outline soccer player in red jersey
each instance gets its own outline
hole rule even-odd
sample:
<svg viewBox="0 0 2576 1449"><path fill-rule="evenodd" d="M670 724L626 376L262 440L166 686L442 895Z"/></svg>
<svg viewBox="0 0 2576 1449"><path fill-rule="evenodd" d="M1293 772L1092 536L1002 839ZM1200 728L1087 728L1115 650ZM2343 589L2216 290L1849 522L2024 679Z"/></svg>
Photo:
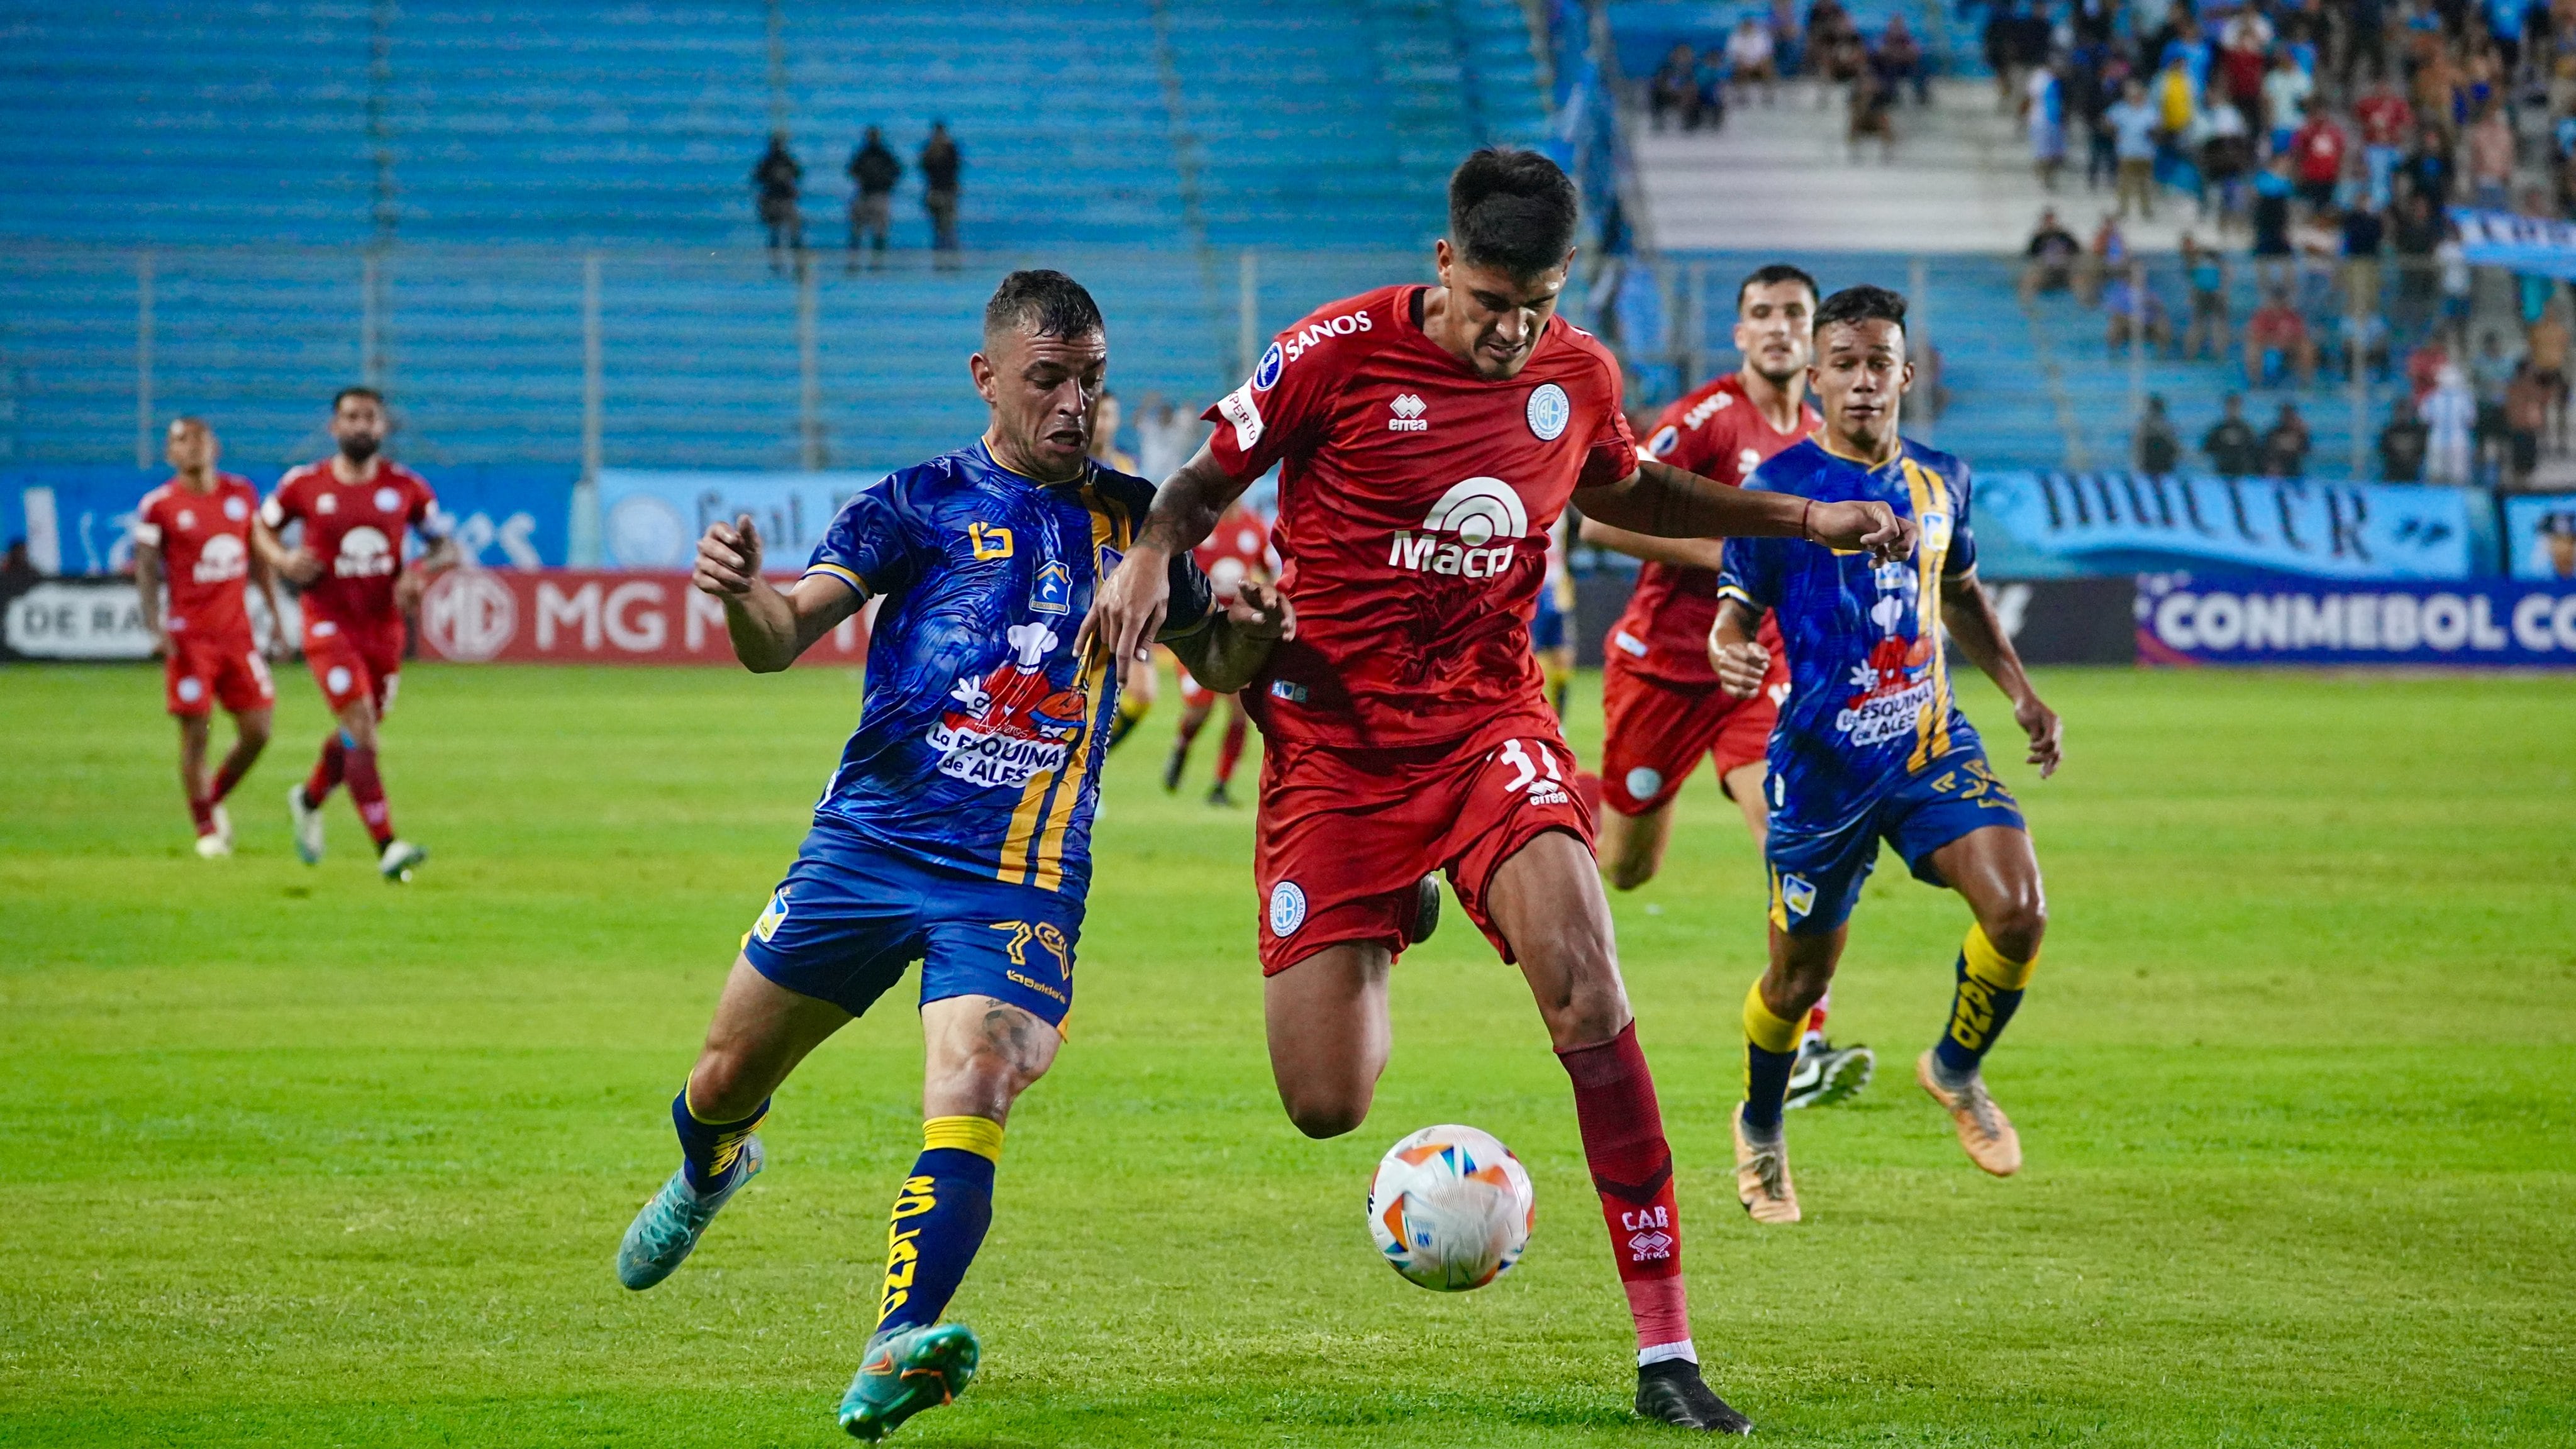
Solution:
<svg viewBox="0 0 2576 1449"><path fill-rule="evenodd" d="M270 736L275 691L246 607L247 583L255 578L267 599L271 621L282 621L255 489L246 478L216 471L220 444L209 426L199 418L181 417L169 426L164 453L176 473L140 501L131 530L142 620L165 664L165 700L181 731L180 775L196 831L196 852L207 859L231 855L234 835L222 802L258 759ZM218 703L233 717L237 739L210 783L205 772L213 705ZM170 607L161 608L165 580Z"/></svg>
<svg viewBox="0 0 2576 1449"><path fill-rule="evenodd" d="M1131 659L1153 638L1167 608L1167 561L1206 537L1225 507L1276 461L1282 468L1275 542L1300 632L1276 647L1245 694L1266 739L1254 871L1266 906L1259 936L1273 1074L1291 1121L1312 1137L1340 1136L1363 1123L1390 1050L1388 973L1413 931L1422 874L1444 868L1469 917L1526 977L1574 1089L1578 1124L1636 1329L1640 1414L1691 1427L1744 1433L1751 1426L1704 1384L1690 1339L1669 1148L1617 965L1611 920L1591 848L1592 816L1571 788L1575 765L1546 700L1529 632L1547 532L1570 499L1603 522L1658 536L1772 535L1901 558L1914 536L1883 504L1837 506L1723 487L1638 454L1620 408L1620 367L1601 343L1553 314L1571 262L1578 204L1572 183L1543 155L1487 149L1468 157L1450 180L1450 234L1435 245L1438 285L1388 287L1326 306L1278 337L1246 383L1209 410L1216 435L1162 487L1145 529L1086 617L1082 638Z"/></svg>
<svg viewBox="0 0 2576 1449"><path fill-rule="evenodd" d="M1702 756L1712 757L1722 790L1739 806L1757 848L1767 835L1764 751L1790 684L1785 655L1768 620L1772 673L1755 696L1740 700L1721 689L1711 656L1723 543L1715 540L1657 538L1585 519L1584 540L1643 560L1636 587L1607 640L1603 678L1605 737L1601 777L1580 782L1608 808L1601 821L1601 854L1614 888L1631 891L1658 873L1669 837L1672 801ZM1743 364L1669 404L1647 434L1646 453L1674 466L1735 487L1765 459L1806 438L1822 421L1804 394L1813 351L1812 317L1820 296L1813 278L1795 266L1772 263L1741 282L1733 338ZM1821 999L1809 1014L1787 1103L1793 1108L1841 1101L1867 1086L1875 1058L1866 1046L1834 1048L1823 1034L1829 1003Z"/></svg>
<svg viewBox="0 0 2576 1449"><path fill-rule="evenodd" d="M1200 685L1184 666L1179 677L1184 709L1162 779L1167 793L1178 790L1193 743L1221 700L1226 710L1226 725L1213 784L1207 799L1210 805L1233 806L1229 785L1248 741L1248 719L1239 692L1219 693ZM1239 500L1222 515L1210 536L1193 551L1196 563L1209 578L1219 603L1231 603L1245 579L1268 583L1274 576L1269 540L1269 525L1253 507Z"/></svg>
<svg viewBox="0 0 2576 1449"><path fill-rule="evenodd" d="M287 796L300 858L317 864L325 846L320 807L343 779L378 853L378 869L389 882L406 882L428 853L394 832L377 758L379 725L395 697L405 641L405 620L429 581L459 560L431 488L420 475L381 456L390 421L380 392L353 385L336 394L329 426L338 448L330 458L290 470L262 507L262 520L274 531L301 522L301 543L277 558L278 571L302 588L303 648L308 665L337 719L310 777ZM408 531L418 531L430 547L408 564L403 558Z"/></svg>

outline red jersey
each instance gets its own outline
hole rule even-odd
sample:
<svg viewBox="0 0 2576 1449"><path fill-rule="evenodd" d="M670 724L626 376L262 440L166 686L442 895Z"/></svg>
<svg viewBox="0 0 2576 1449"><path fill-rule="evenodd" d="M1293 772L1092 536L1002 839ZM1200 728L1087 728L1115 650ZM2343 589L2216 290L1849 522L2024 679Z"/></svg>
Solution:
<svg viewBox="0 0 2576 1449"><path fill-rule="evenodd" d="M1561 317L1551 319L1518 377L1488 382L1423 333L1424 286L1393 286L1325 306L1276 338L1247 382L1203 415L1218 425L1210 446L1230 477L1251 478L1276 462L1282 467L1273 545L1284 564L1280 584L1299 614L1298 638L1278 646L1245 696L1267 735L1339 746L1391 747L1449 742L1521 710L1551 719L1527 626L1544 573L1548 532L1577 487L1613 484L1634 473L1638 455L1620 408L1620 369L1602 344Z"/></svg>
<svg viewBox="0 0 2576 1449"><path fill-rule="evenodd" d="M401 569L407 529L417 529L426 540L444 538L447 528L430 487L420 475L395 463L380 463L373 478L363 483L341 483L327 459L289 471L264 504L261 516L274 531L300 519L304 526L301 545L318 557L323 571L300 595L306 615L360 629L381 628L398 617L394 602L394 585Z"/></svg>
<svg viewBox="0 0 2576 1449"><path fill-rule="evenodd" d="M2401 147L2413 129L2414 120L2411 108L2403 98L2393 94L2366 97L2355 106L2355 116L2361 127L2364 143L2370 146Z"/></svg>
<svg viewBox="0 0 2576 1449"><path fill-rule="evenodd" d="M211 492L198 494L176 477L147 493L137 509L131 532L136 544L158 549L170 598L164 622L171 633L244 641L253 637L245 599L253 515L259 504L254 487L246 478L218 473Z"/></svg>
<svg viewBox="0 0 2576 1449"><path fill-rule="evenodd" d="M2292 146L2297 155L2301 179L2311 184L2331 183L2340 177L2348 141L2341 127L2328 117L2321 115L2312 119L2294 136Z"/></svg>
<svg viewBox="0 0 2576 1449"><path fill-rule="evenodd" d="M1788 431L1775 430L1745 394L1740 374L1730 372L1673 402L1659 416L1645 448L1655 459L1730 486L1738 486L1759 464L1821 427L1821 415L1812 404L1802 403L1797 424ZM1713 688L1719 683L1707 657L1707 641L1717 613L1717 575L1715 571L1648 561L1610 637L1609 647L1625 655L1625 667L1651 678L1681 686ZM1766 641L1777 653L1776 632L1766 616Z"/></svg>
<svg viewBox="0 0 2576 1449"><path fill-rule="evenodd" d="M1236 597L1241 582L1248 577L1266 578L1274 571L1270 557L1269 526L1257 511L1239 501L1223 514L1208 538L1194 550L1194 558L1202 572L1208 576L1216 600L1229 603Z"/></svg>

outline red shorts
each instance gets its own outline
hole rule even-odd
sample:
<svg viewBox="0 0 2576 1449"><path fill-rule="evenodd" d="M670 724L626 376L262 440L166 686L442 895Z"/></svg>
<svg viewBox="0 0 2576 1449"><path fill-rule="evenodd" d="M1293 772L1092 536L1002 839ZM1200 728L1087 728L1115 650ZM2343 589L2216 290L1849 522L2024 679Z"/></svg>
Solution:
<svg viewBox="0 0 2576 1449"><path fill-rule="evenodd" d="M173 635L171 652L165 663L165 700L168 713L181 716L208 715L217 703L233 715L274 705L273 677L249 633L193 636L183 631Z"/></svg>
<svg viewBox="0 0 2576 1449"><path fill-rule="evenodd" d="M1255 879L1265 905L1258 947L1265 977L1332 946L1362 941L1400 954L1418 881L1433 869L1444 869L1466 912L1508 962L1515 957L1490 916L1487 893L1494 870L1531 840L1550 830L1563 830L1591 846L1594 820L1573 787L1577 765L1553 718L1520 715L1456 742L1398 749L1343 749L1274 739L1265 748L1257 829Z"/></svg>
<svg viewBox="0 0 2576 1449"><path fill-rule="evenodd" d="M334 714L363 697L372 699L379 717L389 711L396 692L405 636L399 619L389 627L361 631L331 620L310 620L304 628L304 653L309 668Z"/></svg>
<svg viewBox="0 0 2576 1449"><path fill-rule="evenodd" d="M1672 800L1703 755L1713 756L1720 778L1745 764L1761 762L1790 681L1784 653L1774 648L1761 694L1739 701L1713 685L1704 689L1658 681L1622 666L1621 656L1612 653L1604 667L1603 805L1631 817L1650 813Z"/></svg>

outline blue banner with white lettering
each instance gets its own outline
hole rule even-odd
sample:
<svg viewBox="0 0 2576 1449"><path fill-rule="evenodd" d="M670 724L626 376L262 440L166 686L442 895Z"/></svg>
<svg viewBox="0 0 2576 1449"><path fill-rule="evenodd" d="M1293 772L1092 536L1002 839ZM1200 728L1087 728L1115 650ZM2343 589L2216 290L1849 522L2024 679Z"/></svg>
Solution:
<svg viewBox="0 0 2576 1449"><path fill-rule="evenodd" d="M2503 500L2503 531L2508 573L2515 578L2576 581L2576 494L2510 496Z"/></svg>
<svg viewBox="0 0 2576 1449"><path fill-rule="evenodd" d="M2576 583L2495 580L2445 583L2393 580L2343 582L2281 576L2177 573L2140 577L2137 598L2139 661L2148 664L2268 664L2508 667L2576 667Z"/></svg>
<svg viewBox="0 0 2576 1449"><path fill-rule="evenodd" d="M2566 221L2454 206L2448 212L2459 233L2465 259L2473 265L2487 265L2576 281L2576 226Z"/></svg>
<svg viewBox="0 0 2576 1449"><path fill-rule="evenodd" d="M799 568L848 497L886 476L891 469L814 472L738 472L605 469L598 476L603 566L620 569L688 570L693 566L697 541L709 524L751 514L761 535L767 567Z"/></svg>
<svg viewBox="0 0 2576 1449"><path fill-rule="evenodd" d="M139 470L121 465L46 464L0 468L0 541L23 544L36 571L56 575L119 574L131 568L130 526L140 498L171 477L168 469ZM566 474L468 467L427 471L428 479L468 558L486 568L563 567L568 561L573 478ZM274 487L277 477L251 474L263 497Z"/></svg>
<svg viewBox="0 0 2576 1449"><path fill-rule="evenodd" d="M2023 577L2145 572L2212 567L2334 578L2464 578L2473 573L2474 495L2463 489L2291 479L2223 479L2206 476L2000 471L1976 475L1972 520L1984 568Z"/></svg>

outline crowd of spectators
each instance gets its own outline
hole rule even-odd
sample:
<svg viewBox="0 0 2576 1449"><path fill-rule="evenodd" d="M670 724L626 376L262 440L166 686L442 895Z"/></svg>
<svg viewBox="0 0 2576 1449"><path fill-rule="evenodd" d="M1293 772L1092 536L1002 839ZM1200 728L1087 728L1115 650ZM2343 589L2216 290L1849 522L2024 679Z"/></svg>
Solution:
<svg viewBox="0 0 2576 1449"><path fill-rule="evenodd" d="M843 169L852 184L848 210L848 265L855 271L864 253L871 267L883 261L892 229L892 198L904 175L904 163L886 143L879 127L868 126ZM751 172L750 181L773 269L782 271L801 262L804 245L802 203L804 168L794 155L787 133L775 132ZM953 266L960 246L957 221L964 156L942 121L935 121L913 164L923 180L923 208L929 226L934 263Z"/></svg>
<svg viewBox="0 0 2576 1449"><path fill-rule="evenodd" d="M1839 0L1811 0L1802 20L1790 0L1773 0L1768 12L1744 14L1722 42L1701 47L1677 42L1646 83L1651 128L1693 131L1722 125L1731 105L1776 102L1781 80L1792 77L1816 81L1816 105L1827 106L1839 90L1848 100L1850 141L1856 151L1864 141L1877 140L1885 156L1894 154L1896 109L1909 93L1917 106L1930 103L1931 64L1926 49L1901 14L1892 15L1876 34L1866 34Z"/></svg>

